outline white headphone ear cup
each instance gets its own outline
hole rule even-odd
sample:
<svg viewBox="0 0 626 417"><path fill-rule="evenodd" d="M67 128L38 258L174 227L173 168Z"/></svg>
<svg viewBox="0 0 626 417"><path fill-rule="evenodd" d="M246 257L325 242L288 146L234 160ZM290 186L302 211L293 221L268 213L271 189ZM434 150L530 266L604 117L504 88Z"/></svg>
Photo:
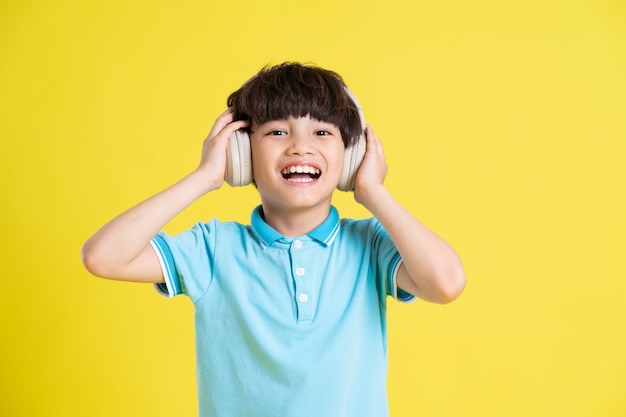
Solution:
<svg viewBox="0 0 626 417"><path fill-rule="evenodd" d="M253 178L252 172L251 153L249 134L242 130L237 130L230 137L226 152L226 164L225 181L232 186L244 186L250 184Z"/></svg>
<svg viewBox="0 0 626 417"><path fill-rule="evenodd" d="M248 133L244 129L239 131L239 141L238 141L240 157L240 176L242 186L249 185L253 181L252 158L250 139Z"/></svg>
<svg viewBox="0 0 626 417"><path fill-rule="evenodd" d="M353 191L355 187L356 175L361 165L366 149L366 141L364 135L361 135L355 144L349 148L345 149L343 174L341 179L337 188L342 191Z"/></svg>
<svg viewBox="0 0 626 417"><path fill-rule="evenodd" d="M344 164L344 168L342 177L337 188L342 191L354 191L356 179L356 175L361 165L366 149L366 140L364 132L366 125L363 111L359 102L351 90L346 85L345 90L356 106L358 111L362 132L355 144L350 147L345 149Z"/></svg>

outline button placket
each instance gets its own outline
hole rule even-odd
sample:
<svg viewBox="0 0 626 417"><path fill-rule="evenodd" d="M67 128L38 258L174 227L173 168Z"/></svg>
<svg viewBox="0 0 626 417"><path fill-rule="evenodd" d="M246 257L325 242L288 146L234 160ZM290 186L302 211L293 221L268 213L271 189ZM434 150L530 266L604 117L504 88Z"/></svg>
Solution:
<svg viewBox="0 0 626 417"><path fill-rule="evenodd" d="M298 321L308 321L312 320L314 312L314 308L311 297L311 291L312 287L310 281L310 277L307 276L307 262L310 262L302 251L304 245L301 240L297 239L292 242L290 253L291 251L293 277L295 284L295 300L297 307Z"/></svg>

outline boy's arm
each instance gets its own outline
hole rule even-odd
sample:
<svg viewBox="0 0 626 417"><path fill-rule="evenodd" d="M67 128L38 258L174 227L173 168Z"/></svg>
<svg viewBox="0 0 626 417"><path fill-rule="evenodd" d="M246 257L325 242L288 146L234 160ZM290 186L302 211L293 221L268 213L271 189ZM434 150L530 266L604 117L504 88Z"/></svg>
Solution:
<svg viewBox="0 0 626 417"><path fill-rule="evenodd" d="M446 303L452 301L460 295L465 285L465 274L459 258L453 249L443 240L421 223L398 202L382 184L387 170L382 144L369 125L366 130L367 140L367 150L356 180L355 199L374 215L389 234L397 248L403 260L397 274L397 285L405 291L425 300L440 303Z"/></svg>
<svg viewBox="0 0 626 417"><path fill-rule="evenodd" d="M233 121L232 112L226 111L216 121L208 136L204 141L201 162L195 170L173 185L124 212L105 225L86 241L82 249L83 262L88 271L97 276L112 279L142 282L163 282L163 277L158 259L149 241L174 217L201 196L220 187L224 180L226 160L226 147L230 136L235 130L248 126L246 121Z"/></svg>

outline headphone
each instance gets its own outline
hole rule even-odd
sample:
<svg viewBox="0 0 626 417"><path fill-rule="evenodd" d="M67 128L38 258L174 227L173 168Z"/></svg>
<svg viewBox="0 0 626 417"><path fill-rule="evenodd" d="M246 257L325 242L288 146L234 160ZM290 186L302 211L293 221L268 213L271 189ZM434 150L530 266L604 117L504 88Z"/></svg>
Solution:
<svg viewBox="0 0 626 417"><path fill-rule="evenodd" d="M227 156L225 177L225 181L232 186L244 186L250 184L253 180L251 148L249 135L246 130L241 129L234 132L229 139L227 150ZM357 107L361 124L362 132L356 142L350 147L345 149L343 173L337 188L342 191L353 191L355 186L356 175L361 164L366 150L365 129L365 121L362 109L354 94L346 87L345 89L347 93Z"/></svg>

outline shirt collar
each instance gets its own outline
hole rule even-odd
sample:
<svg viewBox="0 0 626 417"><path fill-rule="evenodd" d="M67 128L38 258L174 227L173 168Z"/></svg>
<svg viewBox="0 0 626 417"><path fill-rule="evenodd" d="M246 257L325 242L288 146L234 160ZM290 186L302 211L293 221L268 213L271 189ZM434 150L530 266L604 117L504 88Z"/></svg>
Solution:
<svg viewBox="0 0 626 417"><path fill-rule="evenodd" d="M329 246L333 242L339 231L340 221L337 209L333 206L330 206L329 214L322 224L307 234L307 236L325 246ZM251 215L251 226L253 231L264 247L271 246L275 241L286 238L267 224L263 218L263 213L262 206L258 205L253 211Z"/></svg>

